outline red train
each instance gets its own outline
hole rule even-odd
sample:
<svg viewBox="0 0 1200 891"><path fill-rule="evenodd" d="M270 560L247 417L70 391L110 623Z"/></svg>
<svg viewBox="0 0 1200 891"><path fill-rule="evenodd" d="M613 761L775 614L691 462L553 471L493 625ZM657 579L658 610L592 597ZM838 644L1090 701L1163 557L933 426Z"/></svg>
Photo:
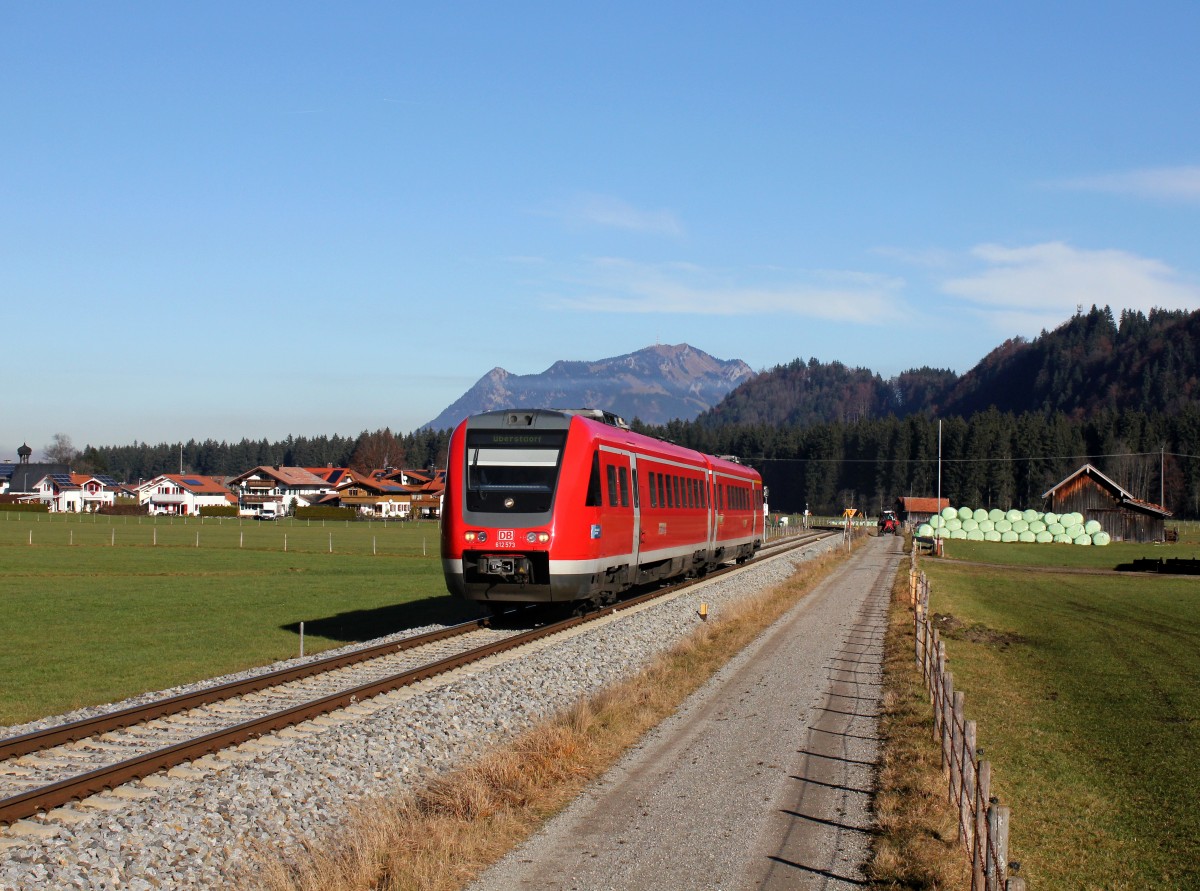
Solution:
<svg viewBox="0 0 1200 891"><path fill-rule="evenodd" d="M761 546L764 536L764 491L759 473L733 460L711 456L633 432L618 417L599 410L503 410L470 416L457 427L451 438L441 524L441 556L448 590L456 596L503 606L513 602L610 601L628 587L658 580L702 574L724 562L749 560Z"/></svg>

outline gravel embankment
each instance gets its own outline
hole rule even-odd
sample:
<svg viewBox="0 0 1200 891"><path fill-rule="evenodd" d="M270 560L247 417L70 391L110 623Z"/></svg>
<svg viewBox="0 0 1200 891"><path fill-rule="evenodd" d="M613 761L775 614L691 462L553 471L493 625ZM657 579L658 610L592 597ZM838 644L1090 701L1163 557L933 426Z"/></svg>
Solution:
<svg viewBox="0 0 1200 891"><path fill-rule="evenodd" d="M350 805L369 797L389 793L453 766L646 664L696 626L698 604L703 600L716 615L725 604L788 579L797 564L837 544L835 538L780 559L763 560L735 578L716 579L671 602L643 610L486 670L463 670L449 679L388 695L307 724L89 800L86 805L62 809L53 818L25 821L0 834L0 889L67 888L107 889L224 888L250 864L249 847L256 845L285 850L336 828ZM132 700L0 731L4 736L133 704ZM147 696L153 699L230 680L232 676Z"/></svg>

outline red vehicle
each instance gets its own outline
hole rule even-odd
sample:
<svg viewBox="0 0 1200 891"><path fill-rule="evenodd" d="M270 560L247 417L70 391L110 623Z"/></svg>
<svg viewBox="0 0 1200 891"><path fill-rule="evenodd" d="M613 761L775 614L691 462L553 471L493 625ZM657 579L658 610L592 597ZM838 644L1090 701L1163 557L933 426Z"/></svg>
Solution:
<svg viewBox="0 0 1200 891"><path fill-rule="evenodd" d="M633 432L616 416L597 410L503 410L474 415L458 425L451 438L441 524L441 556L448 590L456 596L502 606L515 602L610 601L632 585L703 573L725 562L750 560L764 539L764 491L759 473L733 460L711 456Z"/></svg>

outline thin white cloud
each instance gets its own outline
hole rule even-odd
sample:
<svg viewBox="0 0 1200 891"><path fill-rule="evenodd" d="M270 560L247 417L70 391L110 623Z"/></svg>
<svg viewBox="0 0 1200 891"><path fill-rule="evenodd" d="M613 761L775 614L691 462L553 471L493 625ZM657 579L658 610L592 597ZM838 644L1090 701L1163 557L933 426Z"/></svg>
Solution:
<svg viewBox="0 0 1200 891"><path fill-rule="evenodd" d="M552 301L557 307L580 311L610 313L708 315L712 316L793 315L832 321L877 325L896 320L902 311L896 297L903 283L895 279L861 273L834 271L810 272L801 280L767 282L735 282L738 276L706 270L691 264L645 264L617 258L601 258L592 262L574 281L573 294L556 296Z"/></svg>
<svg viewBox="0 0 1200 891"><path fill-rule="evenodd" d="M890 246L880 246L871 251L876 255L897 261L905 265L919 268L934 269L950 267L954 260L953 252L939 248L933 248L922 250L915 250Z"/></svg>
<svg viewBox="0 0 1200 891"><path fill-rule="evenodd" d="M1136 170L1068 180L1060 184L1064 188L1129 196L1146 199L1189 202L1200 202L1200 166L1180 166Z"/></svg>
<svg viewBox="0 0 1200 891"><path fill-rule="evenodd" d="M572 226L613 228L640 233L678 237L684 234L684 228L674 213L668 210L647 210L639 208L617 197L583 192L564 203L545 212L549 216L557 218Z"/></svg>
<svg viewBox="0 0 1200 891"><path fill-rule="evenodd" d="M1108 305L1116 309L1200 308L1200 288L1161 261L1118 250L1083 250L1058 241L1022 247L1009 247L993 244L977 245L970 254L984 266L975 273L943 281L942 292L961 298L986 313L1000 327L1022 321L1021 330L1027 333L1054 326L1075 312L1076 308Z"/></svg>

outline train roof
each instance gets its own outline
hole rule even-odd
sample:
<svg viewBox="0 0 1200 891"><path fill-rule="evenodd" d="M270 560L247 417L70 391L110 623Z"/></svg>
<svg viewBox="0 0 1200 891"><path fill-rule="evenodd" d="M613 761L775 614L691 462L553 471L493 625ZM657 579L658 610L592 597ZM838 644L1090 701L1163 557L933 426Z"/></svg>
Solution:
<svg viewBox="0 0 1200 891"><path fill-rule="evenodd" d="M473 429L568 429L575 419L587 430L592 438L624 443L646 451L654 451L672 458L699 464L707 463L714 469L723 473L745 478L757 478L759 474L732 455L712 456L693 449L633 431L619 416L601 409L567 409L516 408L485 412L471 416L467 421Z"/></svg>

